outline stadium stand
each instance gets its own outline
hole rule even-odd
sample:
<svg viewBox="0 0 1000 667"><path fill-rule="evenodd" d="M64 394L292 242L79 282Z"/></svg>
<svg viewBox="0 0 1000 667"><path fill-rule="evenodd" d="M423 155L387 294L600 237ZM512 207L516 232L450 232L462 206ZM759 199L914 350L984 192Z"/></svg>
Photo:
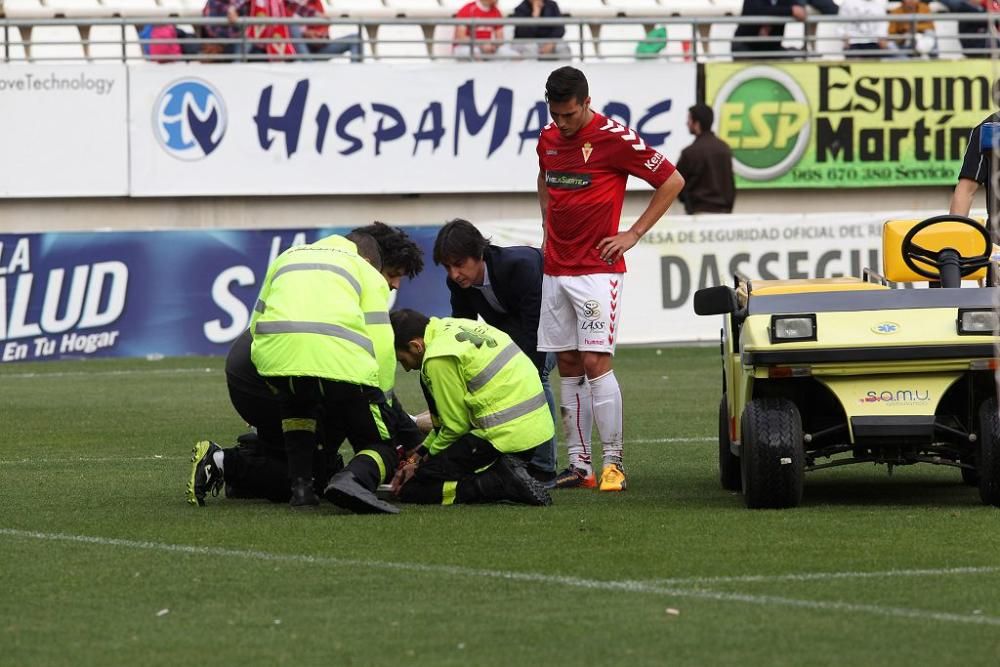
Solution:
<svg viewBox="0 0 1000 667"><path fill-rule="evenodd" d="M53 18L56 12L51 8L42 5L39 0L7 0L3 4L3 8L5 16L12 19L40 19Z"/></svg>
<svg viewBox="0 0 1000 667"><path fill-rule="evenodd" d="M77 26L72 24L65 25L36 25L32 27L21 27L21 32L24 42L25 53L28 59L38 62L51 63L78 62L85 59L81 34Z"/></svg>
<svg viewBox="0 0 1000 667"><path fill-rule="evenodd" d="M116 25L97 25L86 27L89 34L83 34L85 50L89 59L93 61L104 62L126 59L135 63L145 62L139 43L139 37L135 26L128 24ZM85 28L81 25L81 34Z"/></svg>
<svg viewBox="0 0 1000 667"><path fill-rule="evenodd" d="M155 0L106 0L103 5L111 11L111 16L132 17L142 17L165 16L170 13L169 8L158 4Z"/></svg>
<svg viewBox="0 0 1000 667"><path fill-rule="evenodd" d="M145 20L172 16L200 23L203 0L0 0L0 21L6 22L2 58L9 61L29 59L39 61L142 59L137 34ZM735 26L741 19L742 0L565 0L560 6L567 18L565 38L574 60L626 61L635 57L635 48L655 26L666 25L668 42L655 57L676 60L694 59L699 61L728 59ZM331 27L336 35L360 29L364 39L366 61L415 62L452 58L453 15L467 0L325 0L328 17L339 22ZM807 23L789 22L782 45L824 59L843 58L837 16L820 16L813 10ZM946 13L943 4L933 2L941 59L963 58L959 36L959 15ZM509 15L518 0L504 0L498 4L502 14ZM976 20L976 14L963 14L962 21ZM505 27L505 39L513 35L513 26ZM120 18L121 23L100 22Z"/></svg>
<svg viewBox="0 0 1000 667"><path fill-rule="evenodd" d="M57 17L61 16L69 18L96 18L109 17L113 15L113 10L109 6L101 4L98 0L51 0L45 3L47 7L52 8Z"/></svg>

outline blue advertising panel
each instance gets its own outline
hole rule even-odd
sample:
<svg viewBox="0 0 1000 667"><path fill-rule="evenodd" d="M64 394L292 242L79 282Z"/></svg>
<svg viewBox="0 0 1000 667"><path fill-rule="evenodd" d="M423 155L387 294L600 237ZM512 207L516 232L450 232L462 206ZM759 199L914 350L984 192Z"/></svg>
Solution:
<svg viewBox="0 0 1000 667"><path fill-rule="evenodd" d="M154 231L146 232L64 232L33 234L0 234L0 363L88 357L148 357L193 355L225 355L231 343L249 324L251 310L270 260L292 245L314 241L327 235L348 233L350 228L323 228L319 229ZM394 308L412 308L433 316L449 315L450 309L444 271L429 261L438 227L409 227L404 230L424 250L425 271L394 294Z"/></svg>

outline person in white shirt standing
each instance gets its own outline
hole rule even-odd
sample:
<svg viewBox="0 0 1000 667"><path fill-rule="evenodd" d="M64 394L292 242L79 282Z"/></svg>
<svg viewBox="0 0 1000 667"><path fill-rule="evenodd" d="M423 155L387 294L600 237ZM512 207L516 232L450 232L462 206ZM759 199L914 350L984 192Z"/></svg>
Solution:
<svg viewBox="0 0 1000 667"><path fill-rule="evenodd" d="M880 52L888 48L888 35L887 4L886 0L840 0L840 16L857 19L840 25L840 34L844 42L845 56L853 58L877 58L882 56Z"/></svg>

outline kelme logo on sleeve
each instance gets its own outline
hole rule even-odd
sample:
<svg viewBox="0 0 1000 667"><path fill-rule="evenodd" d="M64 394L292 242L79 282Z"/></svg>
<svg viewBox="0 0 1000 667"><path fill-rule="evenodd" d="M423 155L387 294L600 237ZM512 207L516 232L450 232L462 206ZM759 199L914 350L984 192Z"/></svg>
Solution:
<svg viewBox="0 0 1000 667"><path fill-rule="evenodd" d="M756 66L739 71L723 84L717 95L714 108L718 123L718 136L732 147L735 173L749 180L771 180L779 177L791 169L802 157L808 145L810 132L810 110L804 92L790 75L773 67Z"/></svg>

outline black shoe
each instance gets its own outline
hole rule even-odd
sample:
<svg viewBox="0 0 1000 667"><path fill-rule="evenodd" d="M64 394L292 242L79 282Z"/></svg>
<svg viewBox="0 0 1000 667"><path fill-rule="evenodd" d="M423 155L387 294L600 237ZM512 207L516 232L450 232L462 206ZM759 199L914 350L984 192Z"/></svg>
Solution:
<svg viewBox="0 0 1000 667"><path fill-rule="evenodd" d="M529 474L525 465L520 461L505 455L500 457L486 471L477 476L476 484L480 491L481 499L486 502L504 501L539 506L547 506L551 504L551 498L543 485Z"/></svg>
<svg viewBox="0 0 1000 667"><path fill-rule="evenodd" d="M204 506L207 493L217 496L224 483L223 471L214 463L214 454L223 450L220 446L213 442L208 440L199 442L193 447L191 460L192 466L186 490L187 501L193 505Z"/></svg>
<svg viewBox="0 0 1000 667"><path fill-rule="evenodd" d="M319 499L313 487L313 479L297 478L293 480L291 487L291 497L288 504L293 508L298 509L309 509L318 507L319 503Z"/></svg>
<svg viewBox="0 0 1000 667"><path fill-rule="evenodd" d="M399 514L399 508L378 498L374 493L361 485L353 473L348 470L343 470L332 477L324 492L326 499L337 506L358 514Z"/></svg>
<svg viewBox="0 0 1000 667"><path fill-rule="evenodd" d="M536 480L544 484L553 480L556 476L556 472L545 470L529 463L527 466L527 470L530 476Z"/></svg>

